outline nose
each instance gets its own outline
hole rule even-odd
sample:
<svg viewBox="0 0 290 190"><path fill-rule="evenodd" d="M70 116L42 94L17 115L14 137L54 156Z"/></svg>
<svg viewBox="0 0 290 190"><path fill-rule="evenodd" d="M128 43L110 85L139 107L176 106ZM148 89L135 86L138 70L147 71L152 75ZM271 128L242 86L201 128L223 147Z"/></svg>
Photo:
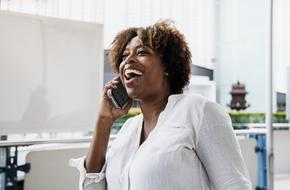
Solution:
<svg viewBox="0 0 290 190"><path fill-rule="evenodd" d="M134 54L134 53L131 52L121 63L119 66L119 73L122 73L126 66L127 64L127 66L135 64L137 62L136 57Z"/></svg>
<svg viewBox="0 0 290 190"><path fill-rule="evenodd" d="M134 64L136 62L136 58L133 53L130 53L126 58L124 62L126 63L124 64Z"/></svg>
<svg viewBox="0 0 290 190"><path fill-rule="evenodd" d="M119 73L122 73L125 68L126 65L130 64L134 64L135 60L131 54L129 55L120 63L119 68Z"/></svg>

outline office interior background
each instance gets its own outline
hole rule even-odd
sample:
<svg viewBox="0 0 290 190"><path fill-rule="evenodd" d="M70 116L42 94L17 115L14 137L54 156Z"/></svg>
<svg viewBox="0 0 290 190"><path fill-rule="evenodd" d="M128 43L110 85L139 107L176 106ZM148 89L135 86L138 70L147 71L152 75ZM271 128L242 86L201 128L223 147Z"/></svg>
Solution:
<svg viewBox="0 0 290 190"><path fill-rule="evenodd" d="M0 0L0 133L1 137L0 156L0 190L16 187L28 190L41 189L78 189L77 180L77 171L67 166L69 158L85 155L91 137L103 85L116 74L111 70L108 54L113 37L122 29L133 26L147 26L161 19L171 19L184 34L191 50L193 66L191 82L186 90L187 93L198 93L224 106L230 114L252 180L253 188L271 189L271 180L264 169L267 165L266 142L266 116L268 100L268 63L272 62L272 100L271 105L273 116L273 143L274 163L273 188L279 190L290 188L290 152L286 150L290 143L289 123L290 65L290 0L156 0L121 0L117 1L111 0ZM9 179L4 171L7 166L8 153L17 158L17 164L24 167L25 172L18 171L15 179ZM242 94L247 103L246 108L238 111L229 106L234 98L232 91L238 83L242 89ZM119 121L112 132L112 139L122 125L123 121ZM46 167L40 163L49 163ZM132 114L139 111L135 109Z"/></svg>

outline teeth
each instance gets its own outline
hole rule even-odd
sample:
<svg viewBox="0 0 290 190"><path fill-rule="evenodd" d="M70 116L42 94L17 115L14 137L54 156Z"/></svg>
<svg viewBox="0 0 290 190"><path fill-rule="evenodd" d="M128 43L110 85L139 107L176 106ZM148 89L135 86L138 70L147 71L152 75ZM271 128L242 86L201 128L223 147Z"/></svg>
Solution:
<svg viewBox="0 0 290 190"><path fill-rule="evenodd" d="M143 73L141 71L133 69L129 69L125 70L125 75L127 76L132 73L138 75L142 75Z"/></svg>

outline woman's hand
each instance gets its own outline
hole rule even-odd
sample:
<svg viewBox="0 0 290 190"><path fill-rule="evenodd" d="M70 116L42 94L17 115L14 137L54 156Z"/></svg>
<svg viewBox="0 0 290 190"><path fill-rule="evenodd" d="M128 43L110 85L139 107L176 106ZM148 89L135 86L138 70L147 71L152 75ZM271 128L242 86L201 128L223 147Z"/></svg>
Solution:
<svg viewBox="0 0 290 190"><path fill-rule="evenodd" d="M125 108L121 109L122 108L116 108L111 101L111 100L107 94L108 90L117 88L117 84L121 82L119 76L117 76L107 83L104 89L102 101L100 110L99 115L100 118L104 119L108 119L112 121L113 122L118 118L127 114L132 105L132 99L130 98L128 103Z"/></svg>

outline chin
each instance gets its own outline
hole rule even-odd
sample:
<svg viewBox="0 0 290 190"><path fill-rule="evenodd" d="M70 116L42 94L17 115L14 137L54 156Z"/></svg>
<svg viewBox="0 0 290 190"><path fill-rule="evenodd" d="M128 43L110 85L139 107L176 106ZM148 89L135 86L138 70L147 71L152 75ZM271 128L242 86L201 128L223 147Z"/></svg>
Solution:
<svg viewBox="0 0 290 190"><path fill-rule="evenodd" d="M139 93L135 90L128 88L130 89L127 89L128 96L133 99L137 100L141 98L140 97Z"/></svg>

